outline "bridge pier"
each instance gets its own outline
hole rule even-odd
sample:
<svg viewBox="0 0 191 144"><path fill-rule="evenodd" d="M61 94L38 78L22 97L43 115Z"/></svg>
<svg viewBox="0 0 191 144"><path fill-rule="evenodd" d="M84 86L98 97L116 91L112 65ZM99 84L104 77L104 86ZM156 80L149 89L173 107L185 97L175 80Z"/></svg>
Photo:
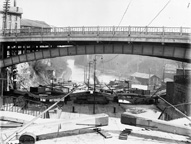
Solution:
<svg viewBox="0 0 191 144"><path fill-rule="evenodd" d="M7 90L6 89L7 83L6 78L7 80L6 68L2 67L3 63L4 53L3 49L3 45L4 44L0 43L0 109L2 107L3 103L3 91Z"/></svg>
<svg viewBox="0 0 191 144"><path fill-rule="evenodd" d="M2 59L3 55L2 45L0 42L0 109L2 107L3 103L3 93L2 89L3 91L2 85L3 87L3 80L1 80L2 76L1 72L2 74L2 67L1 69L2 65L2 61L3 63Z"/></svg>

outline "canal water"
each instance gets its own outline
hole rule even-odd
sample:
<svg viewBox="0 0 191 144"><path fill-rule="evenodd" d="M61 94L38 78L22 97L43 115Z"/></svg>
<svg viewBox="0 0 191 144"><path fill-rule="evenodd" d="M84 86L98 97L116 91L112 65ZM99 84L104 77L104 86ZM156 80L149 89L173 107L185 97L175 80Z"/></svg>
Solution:
<svg viewBox="0 0 191 144"><path fill-rule="evenodd" d="M75 65L75 60L71 59L68 59L67 62L69 68L71 69L72 73L70 79L74 82L84 82L84 68L80 67ZM101 83L109 83L110 81L117 80L118 78L117 76L105 74L100 72L100 71L97 70L96 73L99 75L96 75L98 79ZM90 83L94 84L93 83L93 70L91 70L91 73L90 76L91 74Z"/></svg>

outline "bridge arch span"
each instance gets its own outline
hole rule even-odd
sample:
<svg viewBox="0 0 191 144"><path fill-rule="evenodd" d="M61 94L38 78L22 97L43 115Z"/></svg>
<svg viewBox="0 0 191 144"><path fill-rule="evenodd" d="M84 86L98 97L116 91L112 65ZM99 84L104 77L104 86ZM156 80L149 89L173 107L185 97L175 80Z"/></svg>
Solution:
<svg viewBox="0 0 191 144"><path fill-rule="evenodd" d="M153 44L141 43L118 43L114 44L104 44L84 45L74 46L58 47L54 47L47 49L39 51L27 53L25 54L14 56L3 59L2 63L0 66L0 68L9 66L21 63L26 62L43 59L50 58L60 57L65 56L84 55L103 54L121 54L140 55L147 56L164 58L169 59L190 63L191 61L191 50L189 47L187 48L178 47L170 45Z"/></svg>

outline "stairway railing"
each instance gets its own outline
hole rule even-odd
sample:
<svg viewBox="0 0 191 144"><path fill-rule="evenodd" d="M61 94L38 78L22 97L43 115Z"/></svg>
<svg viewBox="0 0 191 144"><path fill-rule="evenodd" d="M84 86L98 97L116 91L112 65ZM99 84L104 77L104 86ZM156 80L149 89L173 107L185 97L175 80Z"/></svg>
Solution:
<svg viewBox="0 0 191 144"><path fill-rule="evenodd" d="M1 108L1 110L6 111L21 113L31 115L36 117L37 116L41 114L45 109L45 107L42 107L38 110L22 109L21 107L15 106L14 105L14 101L13 99L15 98L9 97L5 97L4 100L4 104ZM41 118L46 118L46 115L42 115Z"/></svg>

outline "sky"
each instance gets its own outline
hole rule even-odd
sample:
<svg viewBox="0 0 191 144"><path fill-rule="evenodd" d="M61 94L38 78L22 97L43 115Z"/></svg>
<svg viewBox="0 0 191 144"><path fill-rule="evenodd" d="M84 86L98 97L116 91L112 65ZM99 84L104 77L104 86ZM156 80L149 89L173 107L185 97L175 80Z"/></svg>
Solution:
<svg viewBox="0 0 191 144"><path fill-rule="evenodd" d="M147 26L153 19L153 21L149 26L157 26L180 27L180 26L187 27L191 27L191 0L17 0L17 6L23 8L23 13L22 18L44 21L48 24L54 26L60 27L73 26L134 26ZM155 20L154 17L162 10L162 12L157 16ZM0 0L1 6L5 0ZM168 2L168 4L164 10L162 9ZM13 0L11 0L11 4L13 5ZM129 6L127 10L128 4ZM122 18L122 22L120 22Z"/></svg>

